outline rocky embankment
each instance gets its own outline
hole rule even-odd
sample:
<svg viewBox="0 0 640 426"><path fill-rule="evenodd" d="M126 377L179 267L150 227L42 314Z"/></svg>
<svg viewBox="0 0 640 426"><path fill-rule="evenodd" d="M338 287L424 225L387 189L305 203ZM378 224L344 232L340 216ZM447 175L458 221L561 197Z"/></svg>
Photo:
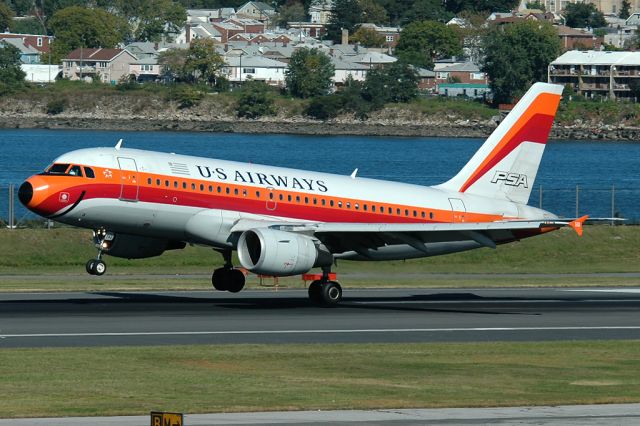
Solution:
<svg viewBox="0 0 640 426"><path fill-rule="evenodd" d="M53 115L46 113L48 100L6 99L0 101L0 128L84 129L142 131L191 131L247 133L280 133L310 135L366 135L389 136L458 137L484 137L490 134L497 124L495 119L464 119L453 114L445 116L429 116L398 107L392 107L373 113L365 122L349 116L341 116L328 121L318 121L285 111L273 116L252 120L236 118L231 107L214 100L207 100L192 108L180 109L172 103L156 99L111 96L103 99L83 99L70 102L61 113ZM613 140L640 141L640 128L625 125L613 126L600 123L581 122L568 125L555 125L552 131L552 139L575 140Z"/></svg>

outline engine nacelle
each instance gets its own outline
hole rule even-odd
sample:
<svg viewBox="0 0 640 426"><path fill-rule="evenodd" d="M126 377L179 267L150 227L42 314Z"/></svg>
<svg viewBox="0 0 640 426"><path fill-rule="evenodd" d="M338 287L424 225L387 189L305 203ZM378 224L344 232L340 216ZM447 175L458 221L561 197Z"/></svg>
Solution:
<svg viewBox="0 0 640 426"><path fill-rule="evenodd" d="M305 273L314 267L331 265L332 259L331 254L323 250L319 250L311 237L288 232L264 228L249 229L242 233L237 243L238 256L242 266L253 273L278 276L287 276Z"/></svg>
<svg viewBox="0 0 640 426"><path fill-rule="evenodd" d="M107 254L116 257L131 259L147 258L161 255L164 251L174 249L182 249L187 245L183 242L124 234L118 234L107 232L104 236L102 244L100 248Z"/></svg>

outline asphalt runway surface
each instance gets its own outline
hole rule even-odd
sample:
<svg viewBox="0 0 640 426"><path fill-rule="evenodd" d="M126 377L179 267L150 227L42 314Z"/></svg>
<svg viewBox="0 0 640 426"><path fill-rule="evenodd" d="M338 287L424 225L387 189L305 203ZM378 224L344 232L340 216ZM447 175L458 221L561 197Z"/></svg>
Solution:
<svg viewBox="0 0 640 426"><path fill-rule="evenodd" d="M37 347L77 347L131 345L266 343L335 343L521 341L611 339L640 339L640 288L588 288L582 289L538 288L534 289L345 289L343 302L339 307L325 308L311 305L304 290L247 291L238 294L207 292L0 293L0 348Z"/></svg>

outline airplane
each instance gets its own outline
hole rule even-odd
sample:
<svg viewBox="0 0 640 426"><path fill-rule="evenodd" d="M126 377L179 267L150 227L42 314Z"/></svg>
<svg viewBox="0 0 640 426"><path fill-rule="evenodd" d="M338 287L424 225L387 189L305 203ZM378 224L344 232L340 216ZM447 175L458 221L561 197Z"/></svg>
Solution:
<svg viewBox="0 0 640 426"><path fill-rule="evenodd" d="M42 172L27 179L19 188L19 199L30 210L46 218L78 227L93 229L98 255L86 263L87 273L101 276L106 270L103 254L131 259L158 256L167 250L180 249L189 244L211 247L223 255L224 266L213 271L212 284L216 290L236 293L243 289L246 278L244 272L232 264L232 251L237 251L240 265L252 273L275 276L302 275L317 267L323 272L308 287L310 301L332 307L342 300L342 287L332 277L331 268L338 259L368 261L408 259L440 255L508 243L569 226L581 235L586 216L573 220L562 220L553 213L527 205L564 86L535 82L457 175L446 182L432 187L357 177L357 170L350 176L346 176L150 151L123 148L121 139L115 147L79 149L62 155Z"/></svg>

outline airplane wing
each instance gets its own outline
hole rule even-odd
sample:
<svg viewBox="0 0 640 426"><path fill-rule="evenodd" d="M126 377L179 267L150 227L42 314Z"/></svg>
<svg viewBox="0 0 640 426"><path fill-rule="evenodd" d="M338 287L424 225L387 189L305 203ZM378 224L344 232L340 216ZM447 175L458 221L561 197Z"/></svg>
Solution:
<svg viewBox="0 0 640 426"><path fill-rule="evenodd" d="M240 221L232 228L232 232L240 232L253 228L264 227L288 232L304 234L315 238L321 242L333 253L357 252L362 254L369 250L377 250L385 246L408 245L429 255L427 244L473 241L484 247L494 248L498 245L563 227L569 226L582 236L582 225L588 217L587 216L572 221L554 220L526 221L503 221L476 223L434 223L412 224L376 223L304 223L249 221Z"/></svg>

